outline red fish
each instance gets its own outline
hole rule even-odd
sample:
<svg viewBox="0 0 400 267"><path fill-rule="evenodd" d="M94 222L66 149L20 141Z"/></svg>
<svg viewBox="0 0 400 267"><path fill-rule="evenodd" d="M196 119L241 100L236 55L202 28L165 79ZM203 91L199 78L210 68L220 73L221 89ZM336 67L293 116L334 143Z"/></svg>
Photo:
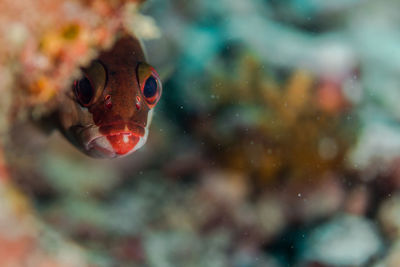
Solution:
<svg viewBox="0 0 400 267"><path fill-rule="evenodd" d="M89 67L83 69L83 74L82 78L74 82L72 88L67 94L67 98L60 102L58 114L61 132L77 147L86 154L93 157L114 158L127 155L135 151L144 145L147 139L153 111L159 100L162 92L162 86L159 76L153 67L147 64L140 41L133 37L125 35L118 40L111 50L102 52L97 59L93 61Z"/></svg>

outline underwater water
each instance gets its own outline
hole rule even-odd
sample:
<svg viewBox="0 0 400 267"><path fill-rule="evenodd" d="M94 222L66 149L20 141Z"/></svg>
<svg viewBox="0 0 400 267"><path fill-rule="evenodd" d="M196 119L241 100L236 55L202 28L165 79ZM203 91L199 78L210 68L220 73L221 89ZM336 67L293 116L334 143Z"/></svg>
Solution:
<svg viewBox="0 0 400 267"><path fill-rule="evenodd" d="M400 108L399 104L400 36L398 30L400 2L393 0L336 0L247 0L147 0L139 10L126 8L125 25L129 25L143 41L149 63L156 69L163 83L162 96L155 109L147 142L141 149L126 157L115 159L92 159L77 150L58 131L45 135L27 122L11 122L12 138L4 140L4 169L0 163L0 177L10 182L0 188L3 199L0 203L0 266L68 266L233 267L400 266ZM82 46L91 39L82 34L80 46L60 41L51 39L35 40L54 66L58 66L60 58L78 70L80 65L73 60L92 52ZM110 10L124 1L99 1L87 9L111 16L89 17L103 25L96 44L100 46L117 31L113 24L122 14ZM21 64L35 70L44 64L42 59L29 63L29 52L10 52L0 40L0 77L5 77ZM46 69L38 74L51 74L43 84L59 83L72 68L65 67L53 74ZM53 11L62 13L75 8L71 1ZM0 101L13 103L27 99L18 95ZM40 99L52 99L41 82ZM2 79L11 88L20 84L18 79ZM33 100L37 117L45 104ZM8 23L5 10L0 16L0 24ZM15 23L15 41L23 29ZM79 22L77 28L81 34L88 25Z"/></svg>

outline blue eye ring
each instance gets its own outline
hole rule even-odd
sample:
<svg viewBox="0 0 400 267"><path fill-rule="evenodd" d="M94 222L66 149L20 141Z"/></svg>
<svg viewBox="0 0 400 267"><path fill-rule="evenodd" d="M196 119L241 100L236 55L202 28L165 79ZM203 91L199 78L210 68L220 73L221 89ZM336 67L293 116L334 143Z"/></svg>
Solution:
<svg viewBox="0 0 400 267"><path fill-rule="evenodd" d="M136 71L137 79L141 94L147 105L150 109L154 107L160 99L162 91L162 85L158 74L153 67L146 63L141 62L136 66Z"/></svg>
<svg viewBox="0 0 400 267"><path fill-rule="evenodd" d="M152 107L156 104L159 99L160 95L160 90L159 79L153 75L150 75L146 80L143 86L142 87L142 93L147 103Z"/></svg>

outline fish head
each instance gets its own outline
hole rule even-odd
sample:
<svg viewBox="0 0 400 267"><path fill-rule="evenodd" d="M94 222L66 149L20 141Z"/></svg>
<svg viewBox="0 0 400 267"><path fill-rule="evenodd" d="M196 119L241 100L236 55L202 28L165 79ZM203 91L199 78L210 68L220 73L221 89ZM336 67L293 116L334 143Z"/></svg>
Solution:
<svg viewBox="0 0 400 267"><path fill-rule="evenodd" d="M135 151L144 145L147 139L154 108L160 99L162 91L162 85L159 76L153 67L147 64L139 41L131 37L126 37L119 40L111 50L104 52L86 68L82 69L83 74L81 78L74 81L66 101L61 101L59 116L61 130L70 141L83 152L89 156L103 158L113 158L125 156Z"/></svg>

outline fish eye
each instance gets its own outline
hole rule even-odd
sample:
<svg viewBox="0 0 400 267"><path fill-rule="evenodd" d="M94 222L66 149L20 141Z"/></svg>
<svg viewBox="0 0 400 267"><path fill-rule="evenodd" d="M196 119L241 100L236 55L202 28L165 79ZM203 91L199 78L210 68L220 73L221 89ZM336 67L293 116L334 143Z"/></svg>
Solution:
<svg viewBox="0 0 400 267"><path fill-rule="evenodd" d="M94 94L94 90L92 85L89 79L86 76L81 79L74 82L75 95L82 106L86 107L90 104L92 99L93 99Z"/></svg>
<svg viewBox="0 0 400 267"><path fill-rule="evenodd" d="M137 74L140 88L145 100L150 108L153 108L157 103L161 95L162 87L160 79L157 73L154 68L149 65L145 63L139 63L137 70Z"/></svg>
<svg viewBox="0 0 400 267"><path fill-rule="evenodd" d="M149 99L153 98L157 93L157 82L153 76L150 76L146 81L146 82L144 86L143 93L146 98Z"/></svg>
<svg viewBox="0 0 400 267"><path fill-rule="evenodd" d="M99 98L105 86L107 78L105 67L103 65L99 60L95 60L87 67L82 69L84 74L82 78L74 82L74 92L77 100L81 106L86 107L92 104L95 100Z"/></svg>

